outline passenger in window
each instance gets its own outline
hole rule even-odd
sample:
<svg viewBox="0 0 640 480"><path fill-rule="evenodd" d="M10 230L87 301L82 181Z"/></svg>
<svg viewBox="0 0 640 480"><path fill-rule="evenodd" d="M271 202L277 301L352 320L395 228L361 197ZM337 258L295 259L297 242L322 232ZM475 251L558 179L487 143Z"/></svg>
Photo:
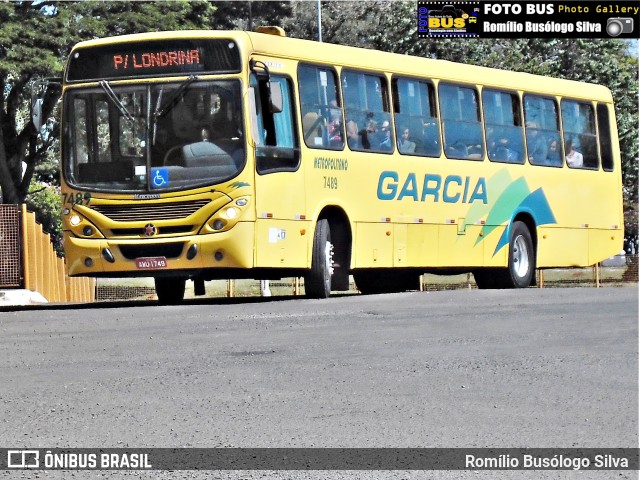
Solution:
<svg viewBox="0 0 640 480"><path fill-rule="evenodd" d="M557 139L551 139L549 143L545 165L556 166L560 166L562 163L561 159L560 144Z"/></svg>
<svg viewBox="0 0 640 480"><path fill-rule="evenodd" d="M391 135L391 130L389 121L385 120L382 124L380 130L382 135L381 140L379 144L379 149L383 151L392 151L393 147Z"/></svg>
<svg viewBox="0 0 640 480"><path fill-rule="evenodd" d="M502 137L493 145L493 149L489 153L490 158L493 160L511 162L519 162L519 157L518 153L509 146L509 141L506 137Z"/></svg>
<svg viewBox="0 0 640 480"><path fill-rule="evenodd" d="M341 110L337 108L337 104L335 100L331 101L332 107L330 110L330 120L327 125L327 129L329 141L331 146L336 147L342 147L343 142L342 137Z"/></svg>
<svg viewBox="0 0 640 480"><path fill-rule="evenodd" d="M583 167L583 155L579 152L574 149L574 145L572 140L567 140L565 143L566 158L567 164L571 167L578 168Z"/></svg>
<svg viewBox="0 0 640 480"><path fill-rule="evenodd" d="M409 128L404 127L401 129L402 133L401 137L399 140L398 145L398 149L401 153L406 154L410 154L414 153L416 148L416 144L410 140L411 134Z"/></svg>
<svg viewBox="0 0 640 480"><path fill-rule="evenodd" d="M547 152L548 148L545 140L539 131L537 123L533 122L526 122L527 132L527 143L530 162L537 164L542 164L546 162L547 158Z"/></svg>
<svg viewBox="0 0 640 480"><path fill-rule="evenodd" d="M349 120L346 125L346 130L347 140L348 146L352 149L357 149L359 146L359 133L357 124L354 120Z"/></svg>
<svg viewBox="0 0 640 480"><path fill-rule="evenodd" d="M439 135L439 125L433 122L428 122L423 124L424 130L424 142L423 153L430 156L435 156L440 154ZM416 143L416 149L418 146Z"/></svg>
<svg viewBox="0 0 640 480"><path fill-rule="evenodd" d="M367 127L358 132L360 139L360 144L363 149L371 149L371 144L372 144L371 140L375 141L374 137L375 137L378 130L376 120L370 119L367 124Z"/></svg>

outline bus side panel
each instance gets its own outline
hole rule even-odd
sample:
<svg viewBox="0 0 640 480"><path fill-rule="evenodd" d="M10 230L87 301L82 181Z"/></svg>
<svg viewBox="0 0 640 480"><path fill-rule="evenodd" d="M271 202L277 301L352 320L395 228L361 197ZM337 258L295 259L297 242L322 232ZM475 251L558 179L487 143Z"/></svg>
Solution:
<svg viewBox="0 0 640 480"><path fill-rule="evenodd" d="M590 265L589 260L589 233L587 229L573 228L543 227L538 227L538 234L537 266L541 268L554 267L579 266L585 266Z"/></svg>
<svg viewBox="0 0 640 480"><path fill-rule="evenodd" d="M392 266L393 244L393 239L392 235L387 233L393 231L393 226L388 224L357 223L356 230L354 254L354 262L355 268L380 268Z"/></svg>
<svg viewBox="0 0 640 480"><path fill-rule="evenodd" d="M438 252L440 259L444 259L440 266L445 267L449 266L454 267L475 266L479 266L483 265L485 253L483 245L475 243L480 231L480 227L473 225L465 226L462 218L458 224L447 224L439 226L439 231Z"/></svg>
<svg viewBox="0 0 640 480"><path fill-rule="evenodd" d="M256 224L256 266L270 268L307 268L309 264L307 244L313 241L313 233L310 228L310 222L291 220L257 219Z"/></svg>
<svg viewBox="0 0 640 480"><path fill-rule="evenodd" d="M595 229L589 229L589 264L594 264L602 261L604 255L608 258L608 257L620 254L623 244L623 233L622 229L615 230Z"/></svg>
<svg viewBox="0 0 640 480"><path fill-rule="evenodd" d="M500 225L488 233L484 233L481 242L484 249L484 266L489 267L506 267L508 263L508 253L509 249L507 244L496 252L496 248L503 234L507 227L506 225Z"/></svg>
<svg viewBox="0 0 640 480"><path fill-rule="evenodd" d="M405 224L395 224L393 227L393 267L405 267L410 266L408 262L408 257L407 244L408 226Z"/></svg>
<svg viewBox="0 0 640 480"><path fill-rule="evenodd" d="M407 250L408 262L410 266L416 266L421 267L430 266L434 266L438 264L438 225L428 224L411 224L407 226L407 233L408 237L407 244Z"/></svg>

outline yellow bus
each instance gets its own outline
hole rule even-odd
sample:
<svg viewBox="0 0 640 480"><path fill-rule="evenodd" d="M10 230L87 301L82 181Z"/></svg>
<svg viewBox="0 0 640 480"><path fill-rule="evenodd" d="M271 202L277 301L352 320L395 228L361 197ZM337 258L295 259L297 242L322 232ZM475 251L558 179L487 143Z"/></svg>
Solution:
<svg viewBox="0 0 640 480"><path fill-rule="evenodd" d="M273 26L259 31L192 31L139 34L83 42L73 47L63 77L62 170L64 242L69 276L153 276L160 303L182 302L186 280L193 280L195 294L205 293L205 281L216 279L304 277L306 296L320 298L348 289L351 274L362 294L416 290L422 273L473 272L479 288L521 288L535 284L535 268L589 266L622 250L623 226L620 152L611 93L604 86L289 38Z"/></svg>

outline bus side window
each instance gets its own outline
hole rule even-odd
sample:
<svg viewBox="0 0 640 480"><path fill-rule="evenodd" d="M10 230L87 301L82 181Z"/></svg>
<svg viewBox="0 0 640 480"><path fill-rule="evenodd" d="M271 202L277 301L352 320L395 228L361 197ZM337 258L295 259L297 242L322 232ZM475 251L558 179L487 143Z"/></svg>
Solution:
<svg viewBox="0 0 640 480"><path fill-rule="evenodd" d="M522 164L525 160L523 128L521 119L519 98L513 93L484 89L482 93L486 140L489 159L494 162L517 163Z"/></svg>
<svg viewBox="0 0 640 480"><path fill-rule="evenodd" d="M394 78L392 84L397 144L400 153L420 156L439 157L441 152L439 126L435 101L435 89L432 83L408 78Z"/></svg>
<svg viewBox="0 0 640 480"><path fill-rule="evenodd" d="M318 148L342 150L344 146L344 126L336 73L331 69L323 67L300 65L298 69L298 85L300 98L303 138L306 145L311 148Z"/></svg>
<svg viewBox="0 0 640 480"><path fill-rule="evenodd" d="M603 103L597 103L597 110L598 134L601 159L603 169L610 172L614 170L614 166L609 118L609 111L607 105Z"/></svg>
<svg viewBox="0 0 640 480"><path fill-rule="evenodd" d="M562 99L561 105L563 132L565 144L565 156L567 163L570 167L577 168L595 169L599 168L597 141L596 135L594 114L592 105L588 103Z"/></svg>
<svg viewBox="0 0 640 480"><path fill-rule="evenodd" d="M385 77L356 71L343 70L341 78L345 109L345 116L347 127L348 144L350 149L358 151L391 153L394 149L394 136L391 121L390 104L387 83Z"/></svg>
<svg viewBox="0 0 640 480"><path fill-rule="evenodd" d="M483 160L484 156L484 146L478 94L475 88L439 83L439 96L444 138L445 154L447 158L458 159Z"/></svg>
<svg viewBox="0 0 640 480"><path fill-rule="evenodd" d="M251 76L250 84L254 87L258 97L256 101L258 132L258 143L256 147L256 169L259 174L269 173L279 171L294 171L298 169L300 156L295 129L291 82L287 78L271 75L269 81L273 83L279 83L282 94L283 107L281 112L271 112L268 98L269 92L267 79L258 79L255 74Z"/></svg>
<svg viewBox="0 0 640 480"><path fill-rule="evenodd" d="M527 155L530 163L534 165L561 167L564 163L563 147L560 132L557 105L555 99L525 94L524 99L525 122Z"/></svg>

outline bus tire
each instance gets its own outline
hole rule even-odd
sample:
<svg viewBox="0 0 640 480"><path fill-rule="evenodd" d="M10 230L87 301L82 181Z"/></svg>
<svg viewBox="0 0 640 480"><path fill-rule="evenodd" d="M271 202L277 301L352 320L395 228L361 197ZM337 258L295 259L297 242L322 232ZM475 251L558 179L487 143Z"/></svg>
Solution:
<svg viewBox="0 0 640 480"><path fill-rule="evenodd" d="M331 243L331 239L329 222L325 219L322 219L317 222L314 234L311 269L304 277L305 283L305 295L310 298L329 298L331 290L331 279L333 271L333 246Z"/></svg>
<svg viewBox="0 0 640 480"><path fill-rule="evenodd" d="M162 305L175 305L181 303L184 298L186 283L186 279L179 277L155 277L154 280L155 284L155 288L159 303Z"/></svg>
<svg viewBox="0 0 640 480"><path fill-rule="evenodd" d="M474 277L479 289L485 289L526 288L533 284L536 266L535 253L532 237L528 227L524 222L516 221L512 224L509 245L508 268L484 269L474 271Z"/></svg>
<svg viewBox="0 0 640 480"><path fill-rule="evenodd" d="M509 252L508 275L509 288L525 288L530 286L533 282L536 265L534 245L530 231L526 224L520 221L515 221L512 226L511 231L511 236L509 244Z"/></svg>

